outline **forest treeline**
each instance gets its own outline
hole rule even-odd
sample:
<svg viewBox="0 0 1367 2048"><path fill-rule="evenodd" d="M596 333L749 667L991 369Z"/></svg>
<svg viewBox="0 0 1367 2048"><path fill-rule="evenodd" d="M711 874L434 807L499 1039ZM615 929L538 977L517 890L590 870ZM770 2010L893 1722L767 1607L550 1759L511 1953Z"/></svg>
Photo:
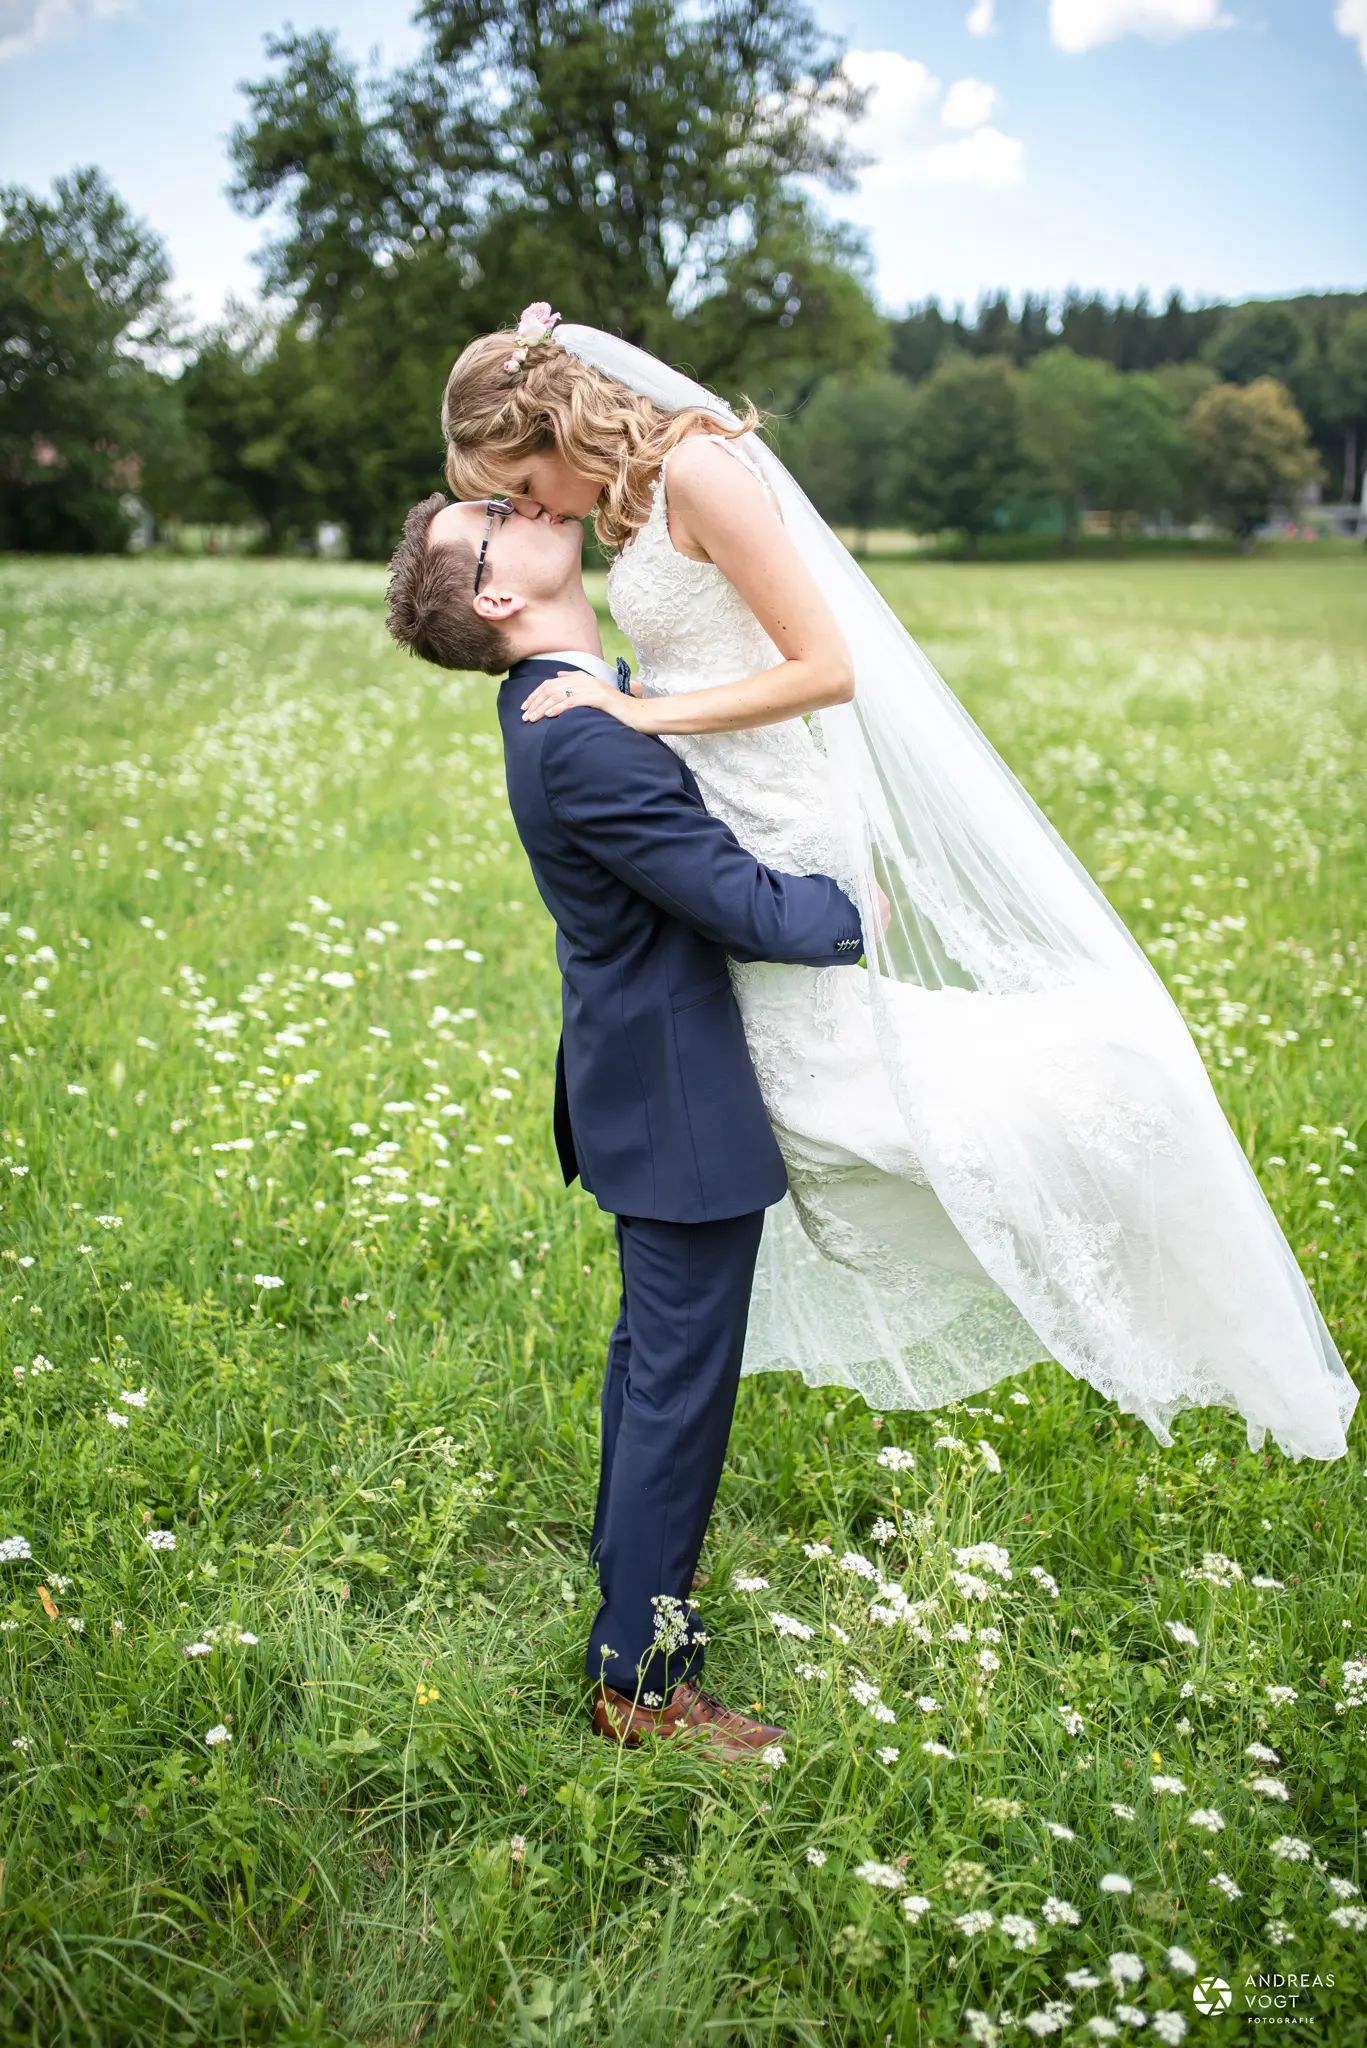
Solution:
<svg viewBox="0 0 1367 2048"><path fill-rule="evenodd" d="M772 416L769 430L827 517L858 529L887 523L965 535L1052 517L1066 543L1085 509L1130 518L1214 514L1242 534L1311 481L1353 496L1367 446L1367 291L1230 306L988 296L970 315L929 301L892 320L876 307L864 243L821 211L813 191L847 188L859 166L849 138L864 104L805 0L562 0L423 0L421 58L395 73L366 71L323 32L273 37L229 145L230 195L244 214L269 217L262 300L197 333L178 319L165 247L90 167L57 181L51 195L0 189L0 547L77 550L121 548L139 506L161 526L220 521L256 529L268 549L306 544L323 520L341 523L356 554L386 556L409 504L441 482L437 409L446 371L465 341L540 299L648 347L731 397L745 392Z"/></svg>

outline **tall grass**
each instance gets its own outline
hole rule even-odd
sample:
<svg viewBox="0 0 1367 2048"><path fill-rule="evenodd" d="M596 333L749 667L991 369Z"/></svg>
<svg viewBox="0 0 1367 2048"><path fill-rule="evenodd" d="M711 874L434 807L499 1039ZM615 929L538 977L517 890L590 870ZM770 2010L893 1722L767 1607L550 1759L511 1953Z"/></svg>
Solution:
<svg viewBox="0 0 1367 2048"><path fill-rule="evenodd" d="M786 1726L785 1763L761 1774L670 1748L624 1754L591 1737L580 1670L594 1593L584 1554L596 1472L598 1375L616 1293L610 1228L589 1200L558 1187L547 1135L558 998L549 931L506 816L490 686L424 672L386 647L377 572L322 564L0 564L3 796L0 1496L0 2038L9 2043L891 2043L1240 2035L1258 1975L1318 1974L1295 2009L1326 2042L1363 2040L1364 1639L1359 1454L1327 1469L1248 1452L1236 1418L1188 1414L1171 1450L1051 1366L950 1413L888 1416L773 1375L745 1381L705 1565L710 1684ZM1355 560L882 569L883 587L1145 943L1177 996L1351 1368L1363 1363L1363 914L1367 866L1367 590ZM1218 1974L1232 1987L1228 2014L1203 2018L1192 1983Z"/></svg>

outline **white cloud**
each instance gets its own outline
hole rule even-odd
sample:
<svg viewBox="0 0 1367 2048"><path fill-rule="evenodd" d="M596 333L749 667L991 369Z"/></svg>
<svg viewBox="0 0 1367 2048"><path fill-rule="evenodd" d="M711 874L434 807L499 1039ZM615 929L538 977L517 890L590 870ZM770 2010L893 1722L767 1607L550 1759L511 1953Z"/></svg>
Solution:
<svg viewBox="0 0 1367 2048"><path fill-rule="evenodd" d="M966 26L969 33L975 36L986 36L994 32L995 0L975 0L966 20Z"/></svg>
<svg viewBox="0 0 1367 2048"><path fill-rule="evenodd" d="M989 83L967 76L951 85L944 101L941 116L943 126L955 130L980 128L989 120L1000 99L996 88Z"/></svg>
<svg viewBox="0 0 1367 2048"><path fill-rule="evenodd" d="M1334 24L1345 37L1356 41L1363 64L1367 69L1367 0L1338 0L1334 15Z"/></svg>
<svg viewBox="0 0 1367 2048"><path fill-rule="evenodd" d="M870 91L869 109L850 137L856 150L872 160L860 174L861 191L872 192L917 185L964 186L995 190L1021 183L1024 175L1024 144L986 124L999 99L994 87L971 77L955 82L944 95L941 81L923 64L894 51L849 51L844 66L855 84Z"/></svg>
<svg viewBox="0 0 1367 2048"><path fill-rule="evenodd" d="M23 55L40 43L94 20L107 19L130 11L132 0L0 0L0 60Z"/></svg>
<svg viewBox="0 0 1367 2048"><path fill-rule="evenodd" d="M1154 40L1171 40L1192 32L1228 26L1231 18L1223 11L1219 0L1050 0L1050 28L1054 44L1071 54L1086 51L1126 35L1139 35ZM1361 5L1361 0L1341 0L1341 5Z"/></svg>

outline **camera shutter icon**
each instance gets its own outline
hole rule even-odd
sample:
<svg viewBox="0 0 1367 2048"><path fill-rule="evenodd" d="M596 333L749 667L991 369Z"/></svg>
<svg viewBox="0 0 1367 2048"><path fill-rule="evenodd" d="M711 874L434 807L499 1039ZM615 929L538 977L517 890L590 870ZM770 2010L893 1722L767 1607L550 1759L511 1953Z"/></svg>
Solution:
<svg viewBox="0 0 1367 2048"><path fill-rule="evenodd" d="M1193 1988L1193 1998L1196 2008L1204 2015L1211 2016L1228 2011L1232 2001L1231 1987L1223 1978L1209 1977L1199 1981Z"/></svg>

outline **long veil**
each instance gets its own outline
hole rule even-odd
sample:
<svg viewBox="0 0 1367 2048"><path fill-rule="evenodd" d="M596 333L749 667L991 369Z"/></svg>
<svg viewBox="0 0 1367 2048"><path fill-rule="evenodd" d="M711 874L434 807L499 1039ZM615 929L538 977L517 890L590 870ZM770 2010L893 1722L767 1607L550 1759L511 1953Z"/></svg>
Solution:
<svg viewBox="0 0 1367 2048"><path fill-rule="evenodd" d="M1291 1457L1338 1458L1357 1395L1311 1292L1216 1097L1198 1050L1161 979L1118 915L770 448L752 450L793 542L841 624L856 670L854 701L819 713L819 738L835 780L838 820L867 935L877 931L874 890L880 885L893 905L889 929L867 947L867 988L881 1059L938 1208L990 1285L1001 1363L978 1386L1047 1354L1169 1440L1172 1414L1199 1403L1241 1412L1255 1450L1267 1431ZM666 409L704 408L735 425L730 408L698 383L634 346L593 328L562 324L555 338L573 354Z"/></svg>

